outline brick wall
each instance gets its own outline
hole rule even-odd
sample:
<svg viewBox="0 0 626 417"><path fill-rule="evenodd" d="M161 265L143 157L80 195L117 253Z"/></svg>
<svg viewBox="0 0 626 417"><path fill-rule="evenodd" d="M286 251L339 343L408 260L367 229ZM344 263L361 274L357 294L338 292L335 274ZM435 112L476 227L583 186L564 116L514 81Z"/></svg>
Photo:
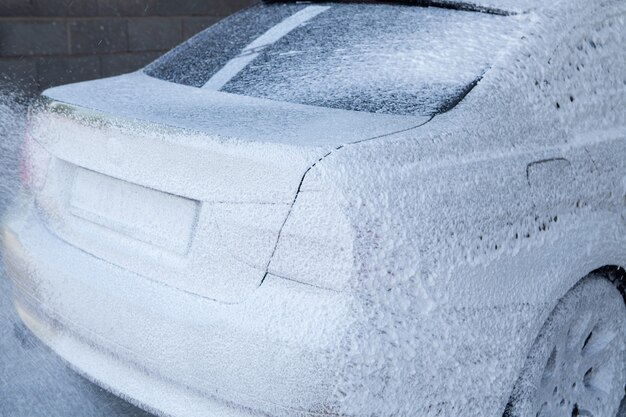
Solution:
<svg viewBox="0 0 626 417"><path fill-rule="evenodd" d="M256 2L255 0L0 0L0 82L19 86L26 91L34 94L50 86L114 75L138 69L189 37L223 17Z"/></svg>

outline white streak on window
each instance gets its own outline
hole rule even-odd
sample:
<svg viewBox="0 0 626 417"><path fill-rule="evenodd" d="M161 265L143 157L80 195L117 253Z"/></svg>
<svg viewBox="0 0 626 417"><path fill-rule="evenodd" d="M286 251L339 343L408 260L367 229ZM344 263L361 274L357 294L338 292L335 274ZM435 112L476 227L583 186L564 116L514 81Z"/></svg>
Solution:
<svg viewBox="0 0 626 417"><path fill-rule="evenodd" d="M309 6L304 9L285 19L270 29L245 47L239 55L232 59L214 75L211 78L203 87L211 90L218 91L239 73L257 57L266 48L275 43L295 29L330 8L330 6Z"/></svg>

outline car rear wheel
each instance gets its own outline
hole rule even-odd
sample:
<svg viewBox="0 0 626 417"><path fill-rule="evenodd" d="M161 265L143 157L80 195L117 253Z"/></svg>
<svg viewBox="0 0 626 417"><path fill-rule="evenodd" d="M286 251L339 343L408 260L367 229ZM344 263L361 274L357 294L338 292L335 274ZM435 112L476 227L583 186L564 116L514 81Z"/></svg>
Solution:
<svg viewBox="0 0 626 417"><path fill-rule="evenodd" d="M616 416L625 391L626 379L626 307L619 291L606 279L598 275L593 275L584 279L563 298L551 314L530 351L526 364L516 384L503 417L605 417Z"/></svg>

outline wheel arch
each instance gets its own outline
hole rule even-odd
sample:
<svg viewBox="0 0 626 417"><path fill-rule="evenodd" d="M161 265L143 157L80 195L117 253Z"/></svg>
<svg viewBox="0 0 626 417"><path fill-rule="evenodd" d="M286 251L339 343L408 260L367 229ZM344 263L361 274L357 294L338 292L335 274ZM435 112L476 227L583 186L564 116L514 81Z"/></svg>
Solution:
<svg viewBox="0 0 626 417"><path fill-rule="evenodd" d="M550 315L551 317L557 305L572 292L582 283L586 280L593 277L600 278L604 278L617 288L626 304L626 269L619 265L606 264L608 265L597 268L582 277L574 283L563 296L563 297L558 300ZM513 410L514 407L512 403L515 392L515 387L503 411L502 417L513 417L516 415ZM537 335L533 344L542 337L540 331ZM620 409L623 409L626 399L626 395L622 401L622 405ZM531 356L532 348L527 354L527 358ZM548 323L549 317L542 327L542 328Z"/></svg>
<svg viewBox="0 0 626 417"><path fill-rule="evenodd" d="M605 266L598 268L587 275L599 275L603 276L613 284L620 292L626 304L626 270L623 266L615 265L605 265ZM584 276L581 280L585 278Z"/></svg>

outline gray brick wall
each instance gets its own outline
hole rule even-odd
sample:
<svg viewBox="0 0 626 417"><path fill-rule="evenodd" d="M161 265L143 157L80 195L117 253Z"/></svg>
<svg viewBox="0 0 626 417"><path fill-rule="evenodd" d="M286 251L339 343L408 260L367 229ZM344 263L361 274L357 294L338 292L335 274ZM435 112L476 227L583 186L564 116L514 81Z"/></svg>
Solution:
<svg viewBox="0 0 626 417"><path fill-rule="evenodd" d="M0 0L0 83L18 86L30 94L35 94L51 86L115 75L136 70L153 60L174 46L220 19L242 8L257 2L257 0Z"/></svg>

